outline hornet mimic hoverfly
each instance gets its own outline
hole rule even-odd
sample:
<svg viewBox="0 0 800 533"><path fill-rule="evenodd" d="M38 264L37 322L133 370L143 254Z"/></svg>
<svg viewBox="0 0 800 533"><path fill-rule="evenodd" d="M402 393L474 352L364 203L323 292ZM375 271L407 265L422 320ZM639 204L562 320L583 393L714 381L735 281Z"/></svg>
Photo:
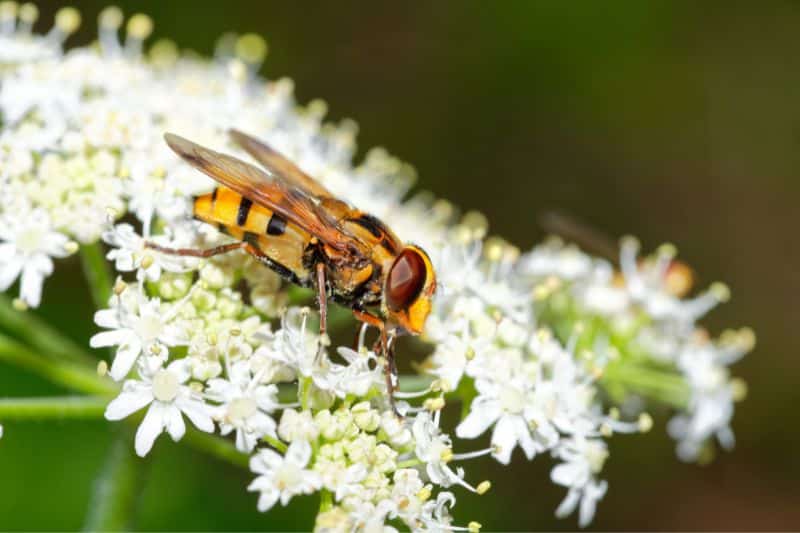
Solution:
<svg viewBox="0 0 800 533"><path fill-rule="evenodd" d="M417 246L404 244L384 223L336 198L323 186L274 149L248 135L231 129L230 136L264 168L259 168L231 156L213 151L174 134L166 134L165 139L170 148L193 166L221 184L211 192L194 198L193 213L195 218L214 225L238 241L206 250L166 248L153 243L147 245L161 252L186 256L207 257L242 249L292 283L316 290L320 313L320 334L322 339L326 331L328 298L352 309L355 319L379 329L380 333L376 346L384 357L387 388L392 406L396 374L393 351L394 336L405 333L416 335L421 333L430 310L436 282L433 266L427 254Z"/></svg>

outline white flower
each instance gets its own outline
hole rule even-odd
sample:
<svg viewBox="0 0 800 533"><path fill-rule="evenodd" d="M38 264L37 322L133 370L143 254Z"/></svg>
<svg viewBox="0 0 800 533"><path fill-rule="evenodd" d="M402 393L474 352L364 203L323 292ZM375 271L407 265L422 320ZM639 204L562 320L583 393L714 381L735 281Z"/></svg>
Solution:
<svg viewBox="0 0 800 533"><path fill-rule="evenodd" d="M44 279L53 272L53 257L60 258L69 255L77 250L77 245L71 250L69 238L54 229L49 214L43 209L31 209L18 204L6 207L5 211L0 211L0 291L4 291L10 287L17 278L21 278L20 289L20 298L29 306L36 307L40 304Z"/></svg>
<svg viewBox="0 0 800 533"><path fill-rule="evenodd" d="M293 409L284 409L278 429L278 433L283 440L287 442L294 442L298 440L311 441L316 439L319 434L319 429L314 420L310 411L297 411Z"/></svg>
<svg viewBox="0 0 800 533"><path fill-rule="evenodd" d="M525 407L531 392L527 384L519 380L501 384L479 379L474 382L479 395L472 401L469 413L456 428L456 435L460 438L470 439L477 438L494 424L491 442L496 451L493 456L503 464L509 464L514 447L519 444L529 459L536 453L537 447L524 416Z"/></svg>
<svg viewBox="0 0 800 533"><path fill-rule="evenodd" d="M293 307L288 310L282 319L282 327L272 336L265 338L272 343L264 345L268 348L261 353L294 370L300 376L313 379L315 385L322 390L330 390L336 385L336 366L330 362L325 354L320 353L319 337L308 329L308 309Z"/></svg>
<svg viewBox="0 0 800 533"><path fill-rule="evenodd" d="M591 522L594 516L597 504L604 496L608 487L607 481L603 480L598 482L593 480L588 483L579 489L575 488L570 488L567 495L557 508L555 513L558 518L564 518L572 513L579 504L579 526L582 528L588 526Z"/></svg>
<svg viewBox="0 0 800 533"><path fill-rule="evenodd" d="M105 417L109 420L120 420L149 405L147 412L136 433L135 444L136 453L140 456L145 456L150 450L156 438L166 430L175 442L181 439L185 432L185 424L181 414L186 415L197 428L205 432L212 432L214 428L210 409L189 386L185 385L190 376L187 359L173 361L166 369L161 367L159 363L153 373L143 372L142 380L129 380L124 383L122 391L106 408Z"/></svg>
<svg viewBox="0 0 800 533"><path fill-rule="evenodd" d="M607 447L601 439L591 439L577 438L570 441L566 441L555 450L554 454L565 462L554 467L551 473L552 482L569 488L568 494L559 506L556 512L557 517L564 517L572 513L580 501L579 524L582 528L590 523L594 515L596 504L605 494L608 484L604 481L597 481L595 475L601 471L608 454Z"/></svg>
<svg viewBox="0 0 800 533"><path fill-rule="evenodd" d="M450 438L441 432L438 426L427 412L420 412L415 419L412 428L415 444L415 452L418 458L425 463L428 476L431 481L444 487L448 487L455 483L461 483L461 478L446 464L453 459L452 444Z"/></svg>
<svg viewBox="0 0 800 533"><path fill-rule="evenodd" d="M334 389L337 395L343 398L349 395L360 397L366 396L370 389L374 388L381 391L385 390L385 381L383 368L374 352L363 349L357 351L347 347L339 347L337 351L341 357L345 359L348 364L343 367L332 367L330 373L335 375L334 380L336 384Z"/></svg>
<svg viewBox="0 0 800 533"><path fill-rule="evenodd" d="M261 449L250 461L250 470L259 475L248 485L248 491L260 492L257 507L259 511L264 512L273 507L278 500L285 506L295 495L312 493L322 487L321 479L318 473L306 468L311 458L312 450L308 442L301 440L296 440L290 445L284 456L270 449Z"/></svg>
<svg viewBox="0 0 800 533"><path fill-rule="evenodd" d="M452 518L449 511L456 502L455 496L449 492L442 492L437 495L436 500L428 501L423 505L421 514L418 520L425 526L423 530L428 532L445 533L453 531L452 523Z"/></svg>
<svg viewBox="0 0 800 533"><path fill-rule="evenodd" d="M231 364L228 379L210 379L204 393L206 398L222 404L215 410L218 417L222 436L236 430L236 448L243 452L251 452L255 447L259 438L266 436L276 438L276 423L269 414L278 408L277 397L278 390L276 385L266 385L260 382L259 376L252 376L249 363L245 360Z"/></svg>
<svg viewBox="0 0 800 533"><path fill-rule="evenodd" d="M161 253L146 248L146 239L137 234L133 227L129 224L118 224L111 229L103 233L103 240L113 247L107 254L107 259L114 261L116 270L122 272L137 271L137 279L141 280L156 281L161 277L162 270L177 272L184 270L184 266L178 256ZM152 240L160 243L160 239L156 238ZM176 247L174 243L169 243L170 246Z"/></svg>
<svg viewBox="0 0 800 533"><path fill-rule="evenodd" d="M160 354L166 351L164 347L188 344L186 330L171 321L177 311L178 303L169 311L165 313L158 298L148 299L137 290L126 290L122 296L112 301L112 308L95 312L95 322L100 326L111 330L95 334L90 340L90 346L94 348L119 345L109 373L114 380L120 381L130 372L140 355L145 352Z"/></svg>

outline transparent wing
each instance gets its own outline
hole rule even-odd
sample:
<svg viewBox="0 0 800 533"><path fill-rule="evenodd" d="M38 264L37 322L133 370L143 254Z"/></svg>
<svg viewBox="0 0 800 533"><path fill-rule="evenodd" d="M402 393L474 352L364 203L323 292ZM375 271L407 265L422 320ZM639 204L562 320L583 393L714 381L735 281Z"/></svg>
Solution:
<svg viewBox="0 0 800 533"><path fill-rule="evenodd" d="M313 178L304 172L282 154L271 147L266 143L236 129L230 129L229 133L230 137L266 169L271 175L308 193L313 196L322 197L332 197L331 193L323 186Z"/></svg>
<svg viewBox="0 0 800 533"><path fill-rule="evenodd" d="M323 242L336 249L358 256L367 256L364 244L354 237L343 232L338 226L338 219L326 210L319 200L256 167L234 157L208 149L179 136L167 133L165 139L170 148L193 166L222 184L255 203L266 207L315 236Z"/></svg>

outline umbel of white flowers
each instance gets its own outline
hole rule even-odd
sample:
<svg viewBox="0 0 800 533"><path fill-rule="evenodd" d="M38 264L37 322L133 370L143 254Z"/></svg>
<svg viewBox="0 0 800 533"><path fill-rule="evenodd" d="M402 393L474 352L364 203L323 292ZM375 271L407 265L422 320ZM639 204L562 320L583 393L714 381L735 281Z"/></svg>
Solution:
<svg viewBox="0 0 800 533"><path fill-rule="evenodd" d="M113 6L100 13L98 45L64 50L63 43L81 22L77 10L62 8L46 36L30 32L38 13L34 5L0 4L0 184L0 289L8 290L19 280L17 308L37 307L55 260L102 239L119 277L110 300L94 316L99 329L90 346L115 348L108 377L122 385L118 396L107 405L106 419L119 420L144 411L133 445L144 456L163 432L180 441L188 422L201 431L230 435L239 450L250 455L259 511L286 504L296 495L319 493L321 504L315 527L322 531L415 529L476 531L481 525L453 526L451 516L458 489L485 494L490 482L470 483L462 465L485 455L503 463L545 455L555 462L550 479L568 491L556 514L563 517L578 509L580 526L588 525L608 487L601 477L611 434L647 431L654 424L644 407L664 402L677 410L668 427L683 460L708 459L715 439L726 448L733 445L732 420L734 401L744 396L744 382L731 376L728 367L753 347L754 335L747 328L713 339L696 322L728 294L721 283L691 298L685 297L686 273L677 268L672 246L641 260L635 239L624 240L617 267L554 239L524 254L500 239L486 239L487 222L477 212L459 216L453 205L425 194L409 195L415 171L378 147L354 164L356 125L351 121L324 123L326 104L319 99L298 107L290 80L267 81L256 76L268 48L258 35L224 36L211 60L180 54L174 43L160 40L143 53L153 22L143 14L130 17L121 42L122 12ZM231 240L214 228L191 219L191 195L209 191L214 184L170 153L162 139L165 131L183 133L202 144L246 158L225 134L232 126L264 139L339 196L381 218L404 240L421 244L431 255L441 285L423 337L430 347L417 390L397 394L403 418L395 417L387 404L381 357L366 347L363 331L357 348L320 346L312 311L271 271L239 252L204 260L163 255L144 246L147 239L168 247L206 248ZM457 401L467 406L452 436L441 425L441 411ZM489 434L490 447L470 450L470 440ZM662 377L668 386L648 387Z"/></svg>

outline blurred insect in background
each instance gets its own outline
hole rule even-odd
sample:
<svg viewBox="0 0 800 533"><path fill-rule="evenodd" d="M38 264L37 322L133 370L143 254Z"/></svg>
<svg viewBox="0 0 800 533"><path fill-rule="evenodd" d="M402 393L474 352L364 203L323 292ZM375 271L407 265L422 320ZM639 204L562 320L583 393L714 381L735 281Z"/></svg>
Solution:
<svg viewBox="0 0 800 533"><path fill-rule="evenodd" d="M553 235L559 236L569 242L573 242L588 252L606 258L619 268L620 249L616 241L611 237L585 224L569 214L554 209L543 213L539 218L539 222L543 229ZM686 263L674 257L674 247L667 256L671 256L663 272L663 284L668 293L677 298L682 298L688 295L696 285L696 275L693 269ZM621 283L622 274L618 269L617 274ZM641 262L653 259L640 260L640 266L646 266Z"/></svg>
<svg viewBox="0 0 800 533"><path fill-rule="evenodd" d="M241 249L254 257L291 283L316 290L320 314L320 339L326 339L328 298L352 309L355 318L364 324L378 328L380 334L374 349L385 357L385 378L390 401L394 408L393 396L397 377L393 346L396 335L421 333L431 309L431 301L436 289L435 273L428 255L419 247L404 243L380 220L336 198L324 187L281 154L262 142L240 131L230 130L231 138L263 166L263 170L234 157L213 151L174 134L165 134L166 143L183 159L221 184L211 192L194 198L193 211L195 218L213 225L238 241L204 250L166 248L153 243L147 245L161 252L185 256L208 257Z"/></svg>

